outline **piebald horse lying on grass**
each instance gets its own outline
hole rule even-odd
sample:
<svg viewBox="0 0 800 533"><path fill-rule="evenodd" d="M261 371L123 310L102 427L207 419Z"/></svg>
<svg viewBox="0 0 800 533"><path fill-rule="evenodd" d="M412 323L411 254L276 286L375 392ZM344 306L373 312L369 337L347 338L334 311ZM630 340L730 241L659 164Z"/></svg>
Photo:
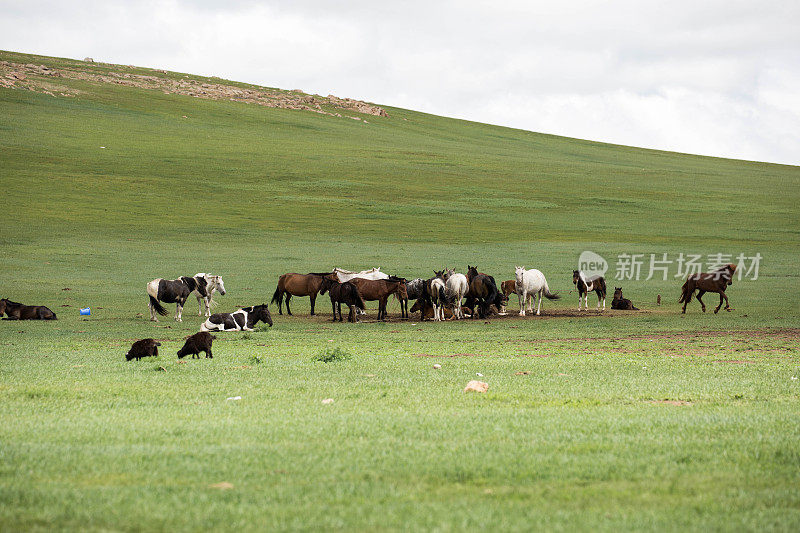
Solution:
<svg viewBox="0 0 800 533"><path fill-rule="evenodd" d="M263 304L239 309L232 313L222 313L212 314L201 326L201 332L214 331L252 331L253 326L260 321L266 323L271 327L273 324L270 313L266 304Z"/></svg>

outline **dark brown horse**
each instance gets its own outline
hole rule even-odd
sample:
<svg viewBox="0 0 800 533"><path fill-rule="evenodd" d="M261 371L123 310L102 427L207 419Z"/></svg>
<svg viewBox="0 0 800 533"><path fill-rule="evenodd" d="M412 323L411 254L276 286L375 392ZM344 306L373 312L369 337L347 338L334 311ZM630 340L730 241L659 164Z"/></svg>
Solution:
<svg viewBox="0 0 800 533"><path fill-rule="evenodd" d="M697 299L701 304L703 313L706 311L706 307L701 298L706 292L712 292L719 293L720 297L720 301L714 312L716 315L721 307L724 299L725 303L725 309L730 312L731 310L725 290L728 286L732 284L732 278L737 266L733 264L729 264L709 273L703 273L693 274L688 277L682 288L682 294L678 303L684 303L682 313L686 313L686 306L691 300L695 290L697 290Z"/></svg>
<svg viewBox="0 0 800 533"><path fill-rule="evenodd" d="M339 283L330 276L322 277L319 293L323 295L328 291L333 309L333 321L337 320L336 315L338 306L339 322L343 321L341 310L341 304L345 303L349 309L348 322L357 322L356 308L365 309L365 303L355 285L350 282Z"/></svg>
<svg viewBox="0 0 800 533"><path fill-rule="evenodd" d="M45 306L31 306L25 305L5 299L0 299L0 316L6 313L7 317L3 320L56 320L57 318L55 313Z"/></svg>
<svg viewBox="0 0 800 533"><path fill-rule="evenodd" d="M277 287L272 298L271 303L278 303L279 312L282 316L282 304L284 296L288 315L292 315L289 305L289 302L292 296L310 296L311 311L310 315L315 315L315 301L321 286L323 277L332 273L311 273L307 274L289 273L280 276Z"/></svg>
<svg viewBox="0 0 800 533"><path fill-rule="evenodd" d="M371 280L360 278L354 278L349 281L357 288L363 300L368 301L373 301L377 300L379 303L378 320L384 320L387 315L386 307L389 296L396 294L398 299L407 301L408 297L404 280L395 279Z"/></svg>
<svg viewBox="0 0 800 533"><path fill-rule="evenodd" d="M615 287L615 290L612 301L611 306L612 309L621 310L639 310L638 308L634 307L630 299L623 298L622 293L622 287Z"/></svg>
<svg viewBox="0 0 800 533"><path fill-rule="evenodd" d="M466 305L472 312L472 317L477 316L474 312L474 307L477 302L478 308L478 316L481 318L487 318L490 314L490 306L495 305L498 310L507 304L508 300L498 289L495 281L492 276L478 272L477 267L468 265L467 276L469 285L469 289L466 295Z"/></svg>

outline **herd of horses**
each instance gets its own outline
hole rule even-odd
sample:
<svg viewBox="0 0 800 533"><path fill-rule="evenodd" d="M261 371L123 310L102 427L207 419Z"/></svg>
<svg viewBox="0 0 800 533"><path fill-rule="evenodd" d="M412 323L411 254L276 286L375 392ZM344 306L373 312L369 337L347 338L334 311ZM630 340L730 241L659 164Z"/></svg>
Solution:
<svg viewBox="0 0 800 533"><path fill-rule="evenodd" d="M357 322L359 314L363 314L368 301L378 301L378 320L387 319L387 300L393 296L400 300L401 318L409 318L408 300L417 300L410 312L420 311L422 321L429 317L435 321L473 317L488 318L492 313L504 314L510 294L517 294L521 317L529 312L541 313L542 298L557 300L561 296L551 291L543 273L535 269L515 268L515 278L498 286L493 276L478 271L477 267L468 265L466 274L456 272L452 268L435 271L431 278L408 279L387 274L377 268L356 272L336 268L331 271L304 274L288 273L281 276L270 303L277 304L280 315L284 302L288 315L292 314L290 304L292 297L309 297L313 316L317 296L328 294L332 305L333 320L343 321L341 305L349 307L348 322ZM199 273L192 277L184 276L174 280L156 279L146 284L151 320L158 321L157 315L167 316L163 303L176 303L175 321L182 321L183 306L191 295L197 296L199 316L205 311L206 320L201 327L202 331L234 331L251 330L259 321L273 326L267 303L243 308L231 313L211 313L214 292L226 293L222 276ZM718 293L720 300L713 313L718 313L724 301L726 310L731 311L725 290L732 282L737 265L729 264L710 272L688 275L678 303L683 303L682 314L695 293L704 313L707 309L701 297L708 292ZM578 310L587 309L590 292L596 293L598 310L606 308L606 282L602 276L588 276L580 270L573 270L573 282L578 293ZM25 305L5 299L0 299L0 316L5 320L57 320L56 314L46 307ZM622 287L615 287L611 308L622 310L638 310L631 301L622 297Z"/></svg>

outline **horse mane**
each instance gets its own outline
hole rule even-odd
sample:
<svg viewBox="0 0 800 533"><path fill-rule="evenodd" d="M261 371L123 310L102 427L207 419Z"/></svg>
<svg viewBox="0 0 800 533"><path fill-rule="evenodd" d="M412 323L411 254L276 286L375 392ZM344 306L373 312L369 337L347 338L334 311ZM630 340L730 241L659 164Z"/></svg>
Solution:
<svg viewBox="0 0 800 533"><path fill-rule="evenodd" d="M189 288L190 292L194 291L197 287L198 285L198 281L193 277L182 276L180 279Z"/></svg>
<svg viewBox="0 0 800 533"><path fill-rule="evenodd" d="M18 302L15 302L8 299L4 299L6 303L7 306L21 306L24 305Z"/></svg>

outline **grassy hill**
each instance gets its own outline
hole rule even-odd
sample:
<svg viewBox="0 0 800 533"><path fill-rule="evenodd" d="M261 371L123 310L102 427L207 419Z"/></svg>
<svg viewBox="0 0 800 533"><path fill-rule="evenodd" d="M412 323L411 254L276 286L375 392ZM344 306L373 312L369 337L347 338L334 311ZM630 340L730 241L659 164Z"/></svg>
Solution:
<svg viewBox="0 0 800 533"><path fill-rule="evenodd" d="M800 347L797 260L800 212L800 168L615 146L456 120L384 106L387 117L340 110L318 95L323 113L183 95L74 77L30 74L15 87L0 87L0 181L6 210L0 232L0 297L47 305L59 314L58 324L0 322L0 528L13 529L453 529L493 526L505 529L795 529L800 521L798 380ZM464 271L471 263L500 280L513 278L514 264L541 269L564 300L544 303L544 317L440 324L401 322L331 325L328 315L309 319L307 299L294 299L295 318L274 315L275 327L244 335L219 334L214 360L178 364L173 354L201 322L191 301L181 322L149 323L144 288L148 280L204 271L223 274L230 294L218 298L220 312L268 301L280 273L378 266L411 279L450 265ZM616 281L643 312L572 315L571 272L583 250L594 250L613 263L619 254L762 254L760 278L733 283L728 293L735 312L702 315L694 302L684 318L677 303L681 279ZM99 76L122 74L231 86L289 96L297 93L150 69L0 52L0 79L21 64ZM129 343L144 336L162 339L162 357L137 364L123 361ZM479 372L492 386L486 396L465 396L460 389ZM352 354L350 359L326 365L312 360L334 346ZM82 320L76 309L89 306L94 316ZM230 491L209 486L229 481ZM317 310L330 313L324 297Z"/></svg>

